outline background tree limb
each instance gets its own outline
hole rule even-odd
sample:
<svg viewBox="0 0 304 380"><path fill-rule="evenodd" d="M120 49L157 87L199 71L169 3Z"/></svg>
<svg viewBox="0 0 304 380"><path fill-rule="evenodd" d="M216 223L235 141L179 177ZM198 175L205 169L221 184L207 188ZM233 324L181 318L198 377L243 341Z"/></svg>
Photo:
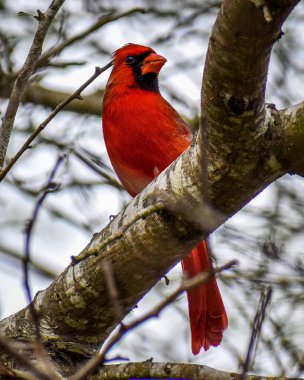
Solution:
<svg viewBox="0 0 304 380"><path fill-rule="evenodd" d="M7 148L12 130L16 114L18 109L24 92L28 84L29 79L42 52L42 46L50 25L60 8L64 2L64 0L53 0L45 13L43 13L39 10L37 11L38 15L36 18L39 22L37 31L34 37L30 51L22 68L19 73L13 88L7 108L5 113L0 131L0 167L3 166Z"/></svg>
<svg viewBox="0 0 304 380"><path fill-rule="evenodd" d="M22 103L32 103L36 105L41 105L53 109L64 99L71 97L71 93L61 91L57 90L53 90L39 85L30 85L26 90L22 99ZM81 113L93 115L100 116L101 112L101 100L103 95L103 91L102 90L92 93L83 97L83 100L76 99L65 107L66 110ZM1 89L3 90L2 96L7 98L7 92L4 93L5 89Z"/></svg>

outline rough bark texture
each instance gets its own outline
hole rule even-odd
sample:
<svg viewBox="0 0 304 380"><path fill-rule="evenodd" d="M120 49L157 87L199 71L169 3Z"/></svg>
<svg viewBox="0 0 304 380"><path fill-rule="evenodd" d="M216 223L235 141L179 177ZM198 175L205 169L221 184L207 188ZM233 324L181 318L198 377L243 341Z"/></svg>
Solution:
<svg viewBox="0 0 304 380"><path fill-rule="evenodd" d="M272 131L264 126L265 110L264 99L268 67L272 46L282 35L281 26L298 1L270 1L264 2L269 8L272 18L271 22L266 21L262 7L258 8L253 1L236 0L234 1L224 1L214 26L210 40L202 84L202 123L204 127L203 151L207 151L209 181L213 184L209 190L209 196L214 207L226 214L230 214L243 207L244 203L254 196L285 171L274 150Z"/></svg>
<svg viewBox="0 0 304 380"><path fill-rule="evenodd" d="M284 161L287 169L290 174L297 174L303 176L304 174L303 155L304 139L304 135L303 131L304 127L304 102L300 103L283 111L280 114L281 118L280 121L282 127L276 131L279 139L281 139L283 144L281 152L281 157Z"/></svg>
<svg viewBox="0 0 304 380"><path fill-rule="evenodd" d="M203 189L206 181L200 163L205 160L201 153L201 144L195 141L187 151L125 208L105 229L95 236L83 252L48 289L38 294L34 301L35 308L41 313L41 333L47 349L64 374L72 374L77 363L91 355L116 325L116 319L103 274L103 263L105 259L111 264L124 313L132 309L148 290L195 245L252 199L258 193L270 183L285 173L291 172L304 173L304 158L299 153L304 140L303 115L303 105L280 112L273 107L264 107L264 90L271 45L279 36L281 25L297 1L268 2L273 21L266 25L262 11L248 0L228 0L224 3L211 38L204 77L203 98L203 135L207 136L209 199L213 206L212 210L204 201ZM0 334L22 342L28 342L35 337L28 307L14 315L0 322ZM9 366L13 360L0 351L1 362ZM246 66L253 62L258 67L250 69ZM241 66L242 54L247 64ZM239 38L235 29L238 24L240 31ZM251 45L254 52L246 54ZM244 43L249 40L246 50Z"/></svg>
<svg viewBox="0 0 304 380"><path fill-rule="evenodd" d="M90 380L102 380L100 379L109 380L107 379L116 380L114 379L126 380L132 378L144 378L148 379L152 378L179 379L204 380L241 380L243 375L216 370L207 366L181 363L169 363L171 362L164 363L142 362L139 363L132 363L106 366L96 375L90 377ZM254 376L246 376L244 380L283 380L288 378L276 377L264 377Z"/></svg>
<svg viewBox="0 0 304 380"><path fill-rule="evenodd" d="M101 233L96 235L80 256L79 262L70 265L62 275L47 289L37 295L34 302L41 315L42 336L50 353L57 363L69 373L77 361L92 354L102 340L106 338L115 326L115 317L103 274L103 262L104 258L111 263L123 308L127 313L149 289L199 241L209 232L221 224L228 216L220 215L202 203L201 184L197 181L201 176L199 163L200 159L198 144L194 145L153 183L127 206ZM29 342L34 336L29 310L26 308L14 315L0 322L0 333L22 342ZM289 136L288 144L296 147L297 135L294 142L291 136L296 121L291 117L286 118L287 110L280 113L273 109L265 123L265 129L271 131L279 126L273 120L290 120L290 124L284 124L284 133ZM276 139L275 150L286 147L286 138ZM208 224L200 223L197 214L209 220ZM11 363L11 359L2 354L2 363ZM283 172L273 170L269 180ZM302 163L298 162L298 168L304 168L304 158ZM164 206L159 206L160 201ZM302 127L302 139L304 135Z"/></svg>
<svg viewBox="0 0 304 380"><path fill-rule="evenodd" d="M193 145L192 149L187 151L176 164L157 179L156 186L151 185L128 205L101 233L96 235L82 253L78 263L71 264L61 276L47 289L37 295L34 301L35 307L41 314L41 333L51 354L56 356L56 361L78 361L80 356L88 357L115 327L115 316L103 274L103 262L105 258L111 264L123 309L126 314L149 289L199 241L203 239L203 232L196 223L190 222L180 215L176 216L170 211L173 206L168 207L155 205L157 199L162 200L165 205L172 199L176 199L176 204L183 204L184 199L188 199L189 205L195 208L201 207L201 195L197 186L197 180L199 173L198 145ZM0 322L0 334L19 340L27 341L35 337L28 308ZM216 222L217 213L211 226L209 222L211 230L222 221ZM208 218L211 222L212 211L207 208Z"/></svg>

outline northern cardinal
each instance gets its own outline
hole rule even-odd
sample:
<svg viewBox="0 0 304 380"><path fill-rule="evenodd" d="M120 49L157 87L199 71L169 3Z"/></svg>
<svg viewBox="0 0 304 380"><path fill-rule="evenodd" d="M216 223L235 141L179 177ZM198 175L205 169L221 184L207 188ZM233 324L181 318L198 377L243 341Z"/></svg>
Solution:
<svg viewBox="0 0 304 380"><path fill-rule="evenodd" d="M176 111L162 96L159 91L158 80L158 74L167 59L159 55L151 48L130 43L115 51L113 55L113 67L104 94L102 112L104 140L113 168L126 190L134 197L150 183L153 179L176 159L190 145L193 136L189 128ZM227 327L228 322L226 313L216 280L212 279L208 283L187 292L189 310L192 346L192 354L198 354L202 346L206 351L211 346L217 346L221 343L223 332ZM207 242L203 241L182 260L182 268L187 277L191 277L212 267L208 252Z"/></svg>

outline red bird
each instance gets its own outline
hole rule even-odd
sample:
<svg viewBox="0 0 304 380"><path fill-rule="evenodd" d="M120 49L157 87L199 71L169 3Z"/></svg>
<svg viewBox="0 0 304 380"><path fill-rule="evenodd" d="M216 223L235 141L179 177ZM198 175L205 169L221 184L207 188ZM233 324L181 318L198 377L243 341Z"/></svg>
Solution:
<svg viewBox="0 0 304 380"><path fill-rule="evenodd" d="M150 183L154 178L174 161L190 144L192 140L192 133L186 124L175 110L160 94L158 84L158 73L167 60L148 47L134 44L127 44L113 53L113 68L106 87L104 95L102 112L104 137L108 153L113 167L123 185L130 195L134 197ZM228 323L227 317L220 293L215 278L208 283L187 292L193 353L198 354L202 346L206 351L211 346L217 346L221 343L223 332L227 327ZM191 277L203 271L210 269L211 265L206 240L197 246L182 262L182 267L185 275Z"/></svg>

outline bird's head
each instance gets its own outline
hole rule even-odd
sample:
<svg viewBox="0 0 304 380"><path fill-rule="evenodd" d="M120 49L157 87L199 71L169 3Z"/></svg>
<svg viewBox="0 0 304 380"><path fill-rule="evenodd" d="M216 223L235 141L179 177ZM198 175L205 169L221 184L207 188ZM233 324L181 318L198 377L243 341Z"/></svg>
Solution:
<svg viewBox="0 0 304 380"><path fill-rule="evenodd" d="M160 70L167 60L162 56L157 54L154 50L149 47L130 43L113 52L113 68L110 80L115 82L121 85L125 85L129 87L138 87L145 90L154 91L158 91L158 81L157 77Z"/></svg>

